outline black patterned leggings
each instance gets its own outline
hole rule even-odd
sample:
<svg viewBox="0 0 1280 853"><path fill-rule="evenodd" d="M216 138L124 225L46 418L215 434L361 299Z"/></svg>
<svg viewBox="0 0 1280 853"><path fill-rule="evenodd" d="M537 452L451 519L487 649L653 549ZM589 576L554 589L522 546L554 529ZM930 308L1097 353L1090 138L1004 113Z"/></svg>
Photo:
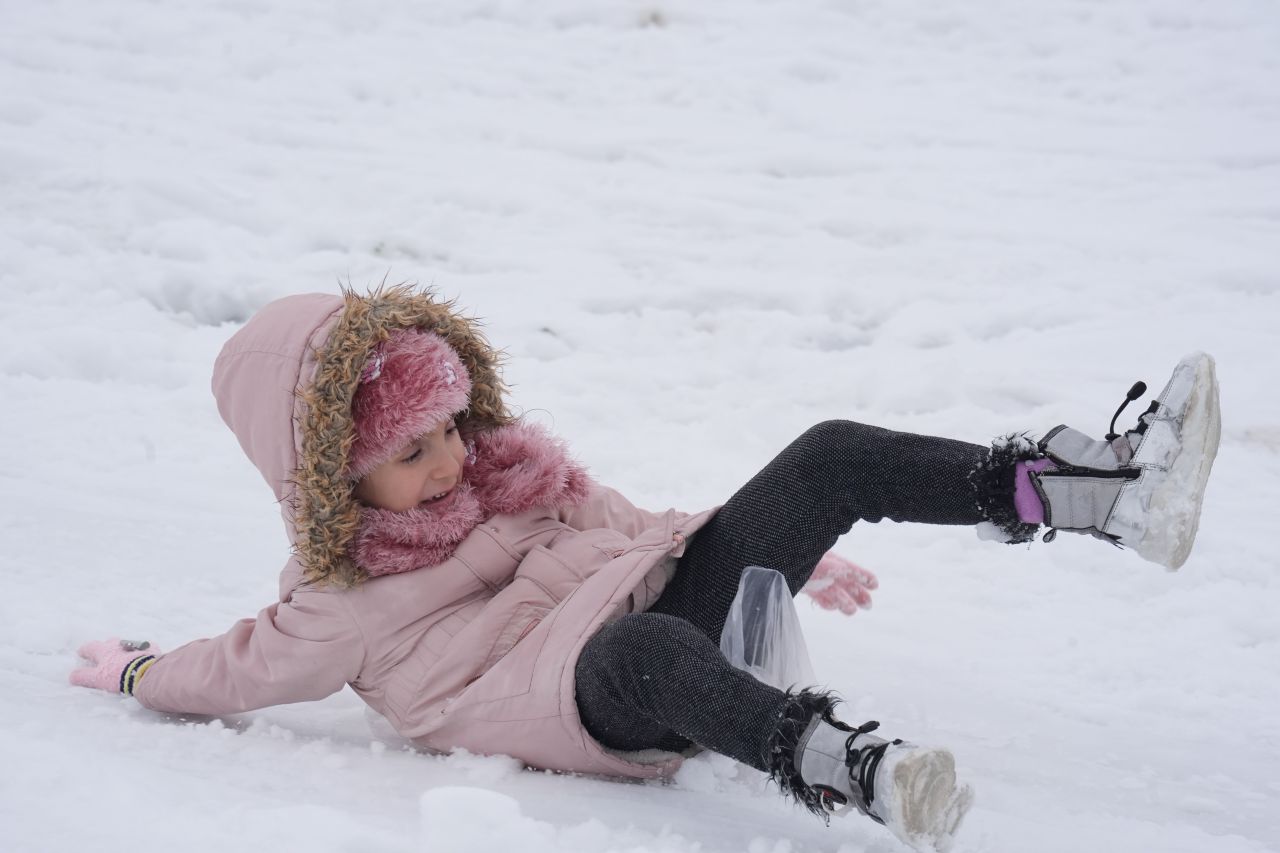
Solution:
<svg viewBox="0 0 1280 853"><path fill-rule="evenodd" d="M585 646L576 666L576 700L586 730L605 746L625 751L655 747L680 752L693 743L762 770L769 770L769 749L788 695L731 666L719 651L719 638L744 568L754 564L778 570L796 595L820 559L856 521L904 521L966 526L1011 516L1012 465L1007 473L990 471L992 449L953 440L902 433L845 421L827 421L810 428L738 491L691 540L671 582L649 612L628 615L602 628Z"/></svg>

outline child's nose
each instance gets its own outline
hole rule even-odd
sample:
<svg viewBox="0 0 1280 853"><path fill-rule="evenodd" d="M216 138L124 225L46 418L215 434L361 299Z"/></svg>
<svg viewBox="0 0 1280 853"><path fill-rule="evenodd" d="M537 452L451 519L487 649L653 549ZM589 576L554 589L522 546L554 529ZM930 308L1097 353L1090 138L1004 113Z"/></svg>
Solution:
<svg viewBox="0 0 1280 853"><path fill-rule="evenodd" d="M446 453L441 453L436 456L434 463L432 472L434 479L440 480L456 478L460 470L460 466L457 460L453 458L452 454Z"/></svg>

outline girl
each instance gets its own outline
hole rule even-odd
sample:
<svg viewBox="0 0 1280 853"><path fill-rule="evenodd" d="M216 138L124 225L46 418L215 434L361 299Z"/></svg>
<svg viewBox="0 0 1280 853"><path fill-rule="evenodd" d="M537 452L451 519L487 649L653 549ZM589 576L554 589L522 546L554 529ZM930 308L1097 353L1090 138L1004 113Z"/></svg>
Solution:
<svg viewBox="0 0 1280 853"><path fill-rule="evenodd" d="M348 685L407 738L430 750L510 754L537 768L639 778L668 776L693 749L710 749L767 772L785 791L819 815L856 808L909 843L946 846L971 800L948 751L877 737L874 722L853 726L839 718L833 695L813 689L779 690L728 664L717 644L744 566L777 568L795 595L819 566L836 583L827 593L850 607L875 581L823 556L858 519L984 526L1009 542L1028 542L1041 526L1091 534L1175 569L1190 552L1219 431L1214 363L1206 354L1186 358L1132 430L1097 441L1062 426L1036 444L1014 435L986 447L832 420L809 429L721 507L693 514L646 512L590 478L556 439L508 413L494 350L454 307L403 287L361 294L288 296L263 308L223 347L212 376L219 411L278 498L294 552L281 574L279 600L217 638L194 641L168 654L119 639L86 644L73 683L132 695L150 709L219 715L326 696Z"/></svg>

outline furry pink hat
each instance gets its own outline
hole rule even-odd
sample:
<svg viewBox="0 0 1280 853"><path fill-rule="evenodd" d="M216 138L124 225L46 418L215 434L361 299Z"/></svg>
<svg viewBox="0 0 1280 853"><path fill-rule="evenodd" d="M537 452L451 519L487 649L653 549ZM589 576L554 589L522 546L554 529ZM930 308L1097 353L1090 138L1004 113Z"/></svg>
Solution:
<svg viewBox="0 0 1280 853"><path fill-rule="evenodd" d="M471 379L456 352L437 334L416 329L402 329L391 333L387 340L373 349L366 363L352 405L355 428L355 439L350 452L348 474L349 480L360 480L419 436L468 408L471 389Z"/></svg>

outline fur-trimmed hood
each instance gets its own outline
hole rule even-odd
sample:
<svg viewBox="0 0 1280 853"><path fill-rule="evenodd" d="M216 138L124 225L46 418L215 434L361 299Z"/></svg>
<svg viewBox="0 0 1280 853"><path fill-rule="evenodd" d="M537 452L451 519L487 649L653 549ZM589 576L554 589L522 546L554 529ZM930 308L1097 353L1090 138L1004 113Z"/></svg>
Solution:
<svg viewBox="0 0 1280 853"><path fill-rule="evenodd" d="M475 321L458 314L454 305L408 286L395 286L360 295L348 290L339 295L307 294L287 297L268 304L228 341L216 361L212 384L219 411L281 503L289 536L310 583L352 586L369 576L352 558L352 547L362 523L362 509L353 496L348 464L355 432L351 411L353 397L370 353L395 330L417 328L435 332L458 354L471 379L470 404L458 421L464 436L476 437L514 422L503 397L505 389L498 372L500 357L481 334Z"/></svg>

